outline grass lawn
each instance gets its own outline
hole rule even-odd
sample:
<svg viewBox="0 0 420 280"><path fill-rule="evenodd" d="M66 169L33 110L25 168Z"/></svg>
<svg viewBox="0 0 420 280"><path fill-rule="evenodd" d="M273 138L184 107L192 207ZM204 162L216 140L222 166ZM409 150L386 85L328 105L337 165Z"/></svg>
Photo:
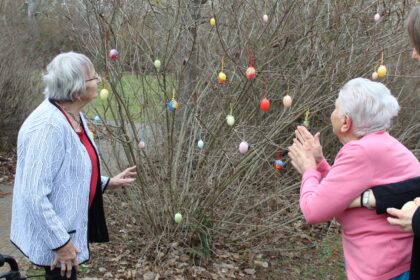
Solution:
<svg viewBox="0 0 420 280"><path fill-rule="evenodd" d="M163 111L171 96L175 81L171 76L166 76L166 86L169 99L166 98L163 87L163 77L159 76L151 75L138 76L130 74L124 74L121 80L113 85L107 84L107 88L110 94L106 100L102 100L99 95L102 88L102 84L98 84L98 97L88 105L85 111L88 118L92 120L98 114L102 119L111 120L119 119L119 109L123 112L124 119L128 114L135 122L142 122L145 118L146 109L153 113L154 118L158 114ZM128 107L128 113L123 109Z"/></svg>

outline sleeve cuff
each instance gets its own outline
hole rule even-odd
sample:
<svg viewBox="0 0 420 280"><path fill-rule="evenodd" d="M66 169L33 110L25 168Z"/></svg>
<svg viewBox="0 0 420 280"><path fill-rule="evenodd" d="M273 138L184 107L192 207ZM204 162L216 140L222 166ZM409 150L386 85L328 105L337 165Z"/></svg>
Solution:
<svg viewBox="0 0 420 280"><path fill-rule="evenodd" d="M101 177L102 181L102 193L106 193L105 192L108 186L110 181L110 177L103 176Z"/></svg>
<svg viewBox="0 0 420 280"><path fill-rule="evenodd" d="M310 169L306 171L305 171L302 177L302 182L303 182L307 179L311 177L315 177L319 182L321 178L321 175L319 171L315 169Z"/></svg>
<svg viewBox="0 0 420 280"><path fill-rule="evenodd" d="M316 168L318 171L322 173L322 172L327 171L330 166L329 165L325 158L324 158L317 164Z"/></svg>
<svg viewBox="0 0 420 280"><path fill-rule="evenodd" d="M412 221L412 226L413 232L416 237L420 237L420 207L418 207L413 216Z"/></svg>
<svg viewBox="0 0 420 280"><path fill-rule="evenodd" d="M52 249L53 251L57 251L65 246L70 242L71 238L69 236L69 239L62 245L56 248Z"/></svg>

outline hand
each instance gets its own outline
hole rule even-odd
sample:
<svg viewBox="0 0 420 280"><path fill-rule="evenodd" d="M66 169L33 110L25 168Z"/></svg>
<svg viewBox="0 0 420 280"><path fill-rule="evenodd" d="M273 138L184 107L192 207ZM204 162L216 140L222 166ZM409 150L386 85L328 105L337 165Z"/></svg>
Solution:
<svg viewBox="0 0 420 280"><path fill-rule="evenodd" d="M289 149L289 153L288 154L292 161L291 162L292 164L299 173L302 174L308 170L311 169L315 169L316 167L316 163L312 150L309 149L301 144L302 143L294 139L294 144L287 149Z"/></svg>
<svg viewBox="0 0 420 280"><path fill-rule="evenodd" d="M130 186L135 180L136 179L132 176L136 176L137 174L135 170L136 166L132 166L124 170L124 171L110 179L108 186L110 189L114 189L125 186Z"/></svg>
<svg viewBox="0 0 420 280"><path fill-rule="evenodd" d="M55 253L55 257L53 262L51 265L51 270L54 270L57 265L58 264L59 264L61 268L61 272L60 273L63 278L65 274L67 278L71 278L72 268L73 266L77 272L78 268L77 255L80 251L74 246L72 241L70 240L65 246L61 248L54 252Z"/></svg>
<svg viewBox="0 0 420 280"><path fill-rule="evenodd" d="M314 136L309 132L305 126L298 126L296 130L295 131L295 135L298 141L307 149L311 150L317 164L322 161L323 157L324 158L322 150L322 147L320 143L320 134L319 132L314 135L316 136Z"/></svg>
<svg viewBox="0 0 420 280"><path fill-rule="evenodd" d="M395 208L389 208L387 209L387 213L393 216L395 217L388 217L387 220L390 224L395 225L399 225L403 230L408 231L412 231L412 219L415 212L420 205L420 198L416 198L414 201L415 205L416 206L409 209L404 210L400 210Z"/></svg>

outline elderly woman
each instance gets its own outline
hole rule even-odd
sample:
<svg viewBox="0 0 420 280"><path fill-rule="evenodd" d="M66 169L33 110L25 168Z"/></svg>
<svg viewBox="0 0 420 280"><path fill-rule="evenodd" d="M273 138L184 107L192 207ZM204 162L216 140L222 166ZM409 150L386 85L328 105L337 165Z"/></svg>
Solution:
<svg viewBox="0 0 420 280"><path fill-rule="evenodd" d="M341 90L335 104L335 109L330 116L334 133L343 145L336 157L334 165L330 166L323 157L318 140L319 134L307 141L295 140L289 151L293 166L303 175L301 187L300 206L306 220L310 223L321 223L336 218L342 225L343 250L346 262L346 272L349 279L400 279L407 276L410 265L412 235L388 224L385 218L365 208L346 209L353 199L369 187L401 181L420 176L420 164L410 151L387 132L392 118L396 116L399 110L398 102L383 84L360 78L347 82ZM299 127L297 134L305 129ZM301 137L307 137L304 133Z"/></svg>
<svg viewBox="0 0 420 280"><path fill-rule="evenodd" d="M11 240L34 264L44 267L46 272L46 279L76 278L78 265L89 260L90 256L88 242L105 242L109 240L104 214L102 193L107 189L112 189L133 184L136 173L134 166L112 178L101 176L98 151L88 128L87 122L81 110L97 96L97 86L100 79L96 73L93 64L85 55L70 52L57 55L48 66L44 79L46 86L44 93L46 98L27 118L19 131L17 152L18 156L13 197L11 232Z"/></svg>

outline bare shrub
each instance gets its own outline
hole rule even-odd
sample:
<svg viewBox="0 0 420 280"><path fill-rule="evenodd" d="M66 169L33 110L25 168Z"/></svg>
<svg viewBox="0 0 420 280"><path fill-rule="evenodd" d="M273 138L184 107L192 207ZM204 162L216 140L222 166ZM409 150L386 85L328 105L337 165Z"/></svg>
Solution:
<svg viewBox="0 0 420 280"><path fill-rule="evenodd" d="M84 0L67 8L67 31L81 44L82 50L96 61L97 69L105 77L112 94L102 112L104 134L98 136L98 142L109 149L110 154L105 160L111 174L113 163L119 168L136 163L139 184L118 194L118 201L129 202L121 211L128 220L135 217L138 232L154 236L175 237L188 243L192 234L208 238L216 235L228 236L228 241L258 241L258 246L273 248L272 232L284 240L294 233L294 224L301 219L298 204L299 177L288 164L286 148L291 144L296 125L302 123L308 109L311 132L321 131L325 154L331 162L339 146L331 132L329 117L339 89L347 80L361 76L369 78L381 62L382 51L389 75L383 81L399 99L402 109L392 132L419 155L419 95L416 84L415 64L410 61L410 50L403 20L414 1L379 1L380 23L372 21L378 5L368 1L265 1L224 1L104 1ZM244 75L252 48L253 62L258 72L256 80L248 81ZM174 89L181 107L176 113L169 112L166 107ZM265 79L271 107L266 114L257 106L264 95ZM294 104L289 110L280 104L289 84ZM273 167L279 147L287 168L279 173ZM221 67L222 57L228 79L225 85L219 85L216 79ZM121 54L117 63L107 59L107 52L116 47ZM244 155L238 153L238 144L244 140L250 144L250 151ZM233 128L227 126L225 119L231 108L236 121ZM182 212L184 219L180 227L173 222L175 212ZM141 151L137 146L142 132L147 147ZM160 71L153 68L153 61L158 58L163 62ZM209 20L212 15L216 17L216 27L210 27ZM199 138L205 142L203 151L197 148ZM135 82L124 80L124 75L133 75ZM261 17L268 13L269 22L264 24Z"/></svg>

